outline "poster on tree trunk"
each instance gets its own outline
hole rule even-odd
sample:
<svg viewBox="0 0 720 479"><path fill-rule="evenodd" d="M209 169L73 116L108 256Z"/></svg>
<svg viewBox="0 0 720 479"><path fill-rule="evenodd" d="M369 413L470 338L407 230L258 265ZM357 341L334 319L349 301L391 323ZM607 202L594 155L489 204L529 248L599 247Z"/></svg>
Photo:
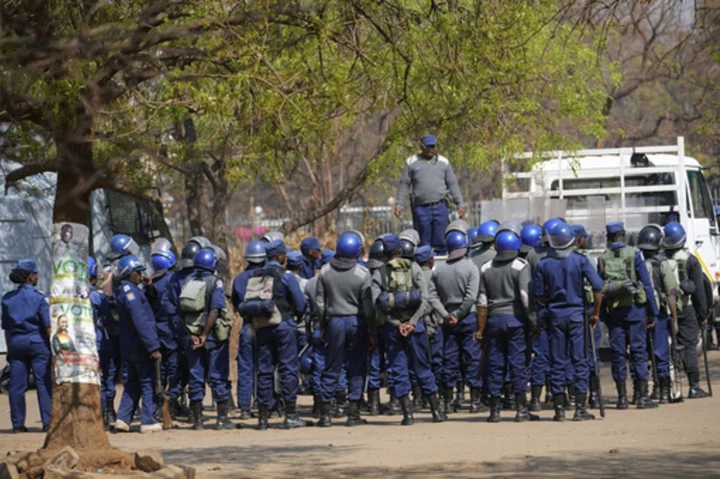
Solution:
<svg viewBox="0 0 720 479"><path fill-rule="evenodd" d="M52 278L50 294L50 310L52 330L51 347L54 359L55 380L57 384L69 382L74 383L87 383L100 385L99 363L93 314L90 298L90 285L88 281L88 227L74 223L56 223L53 228L52 245Z"/></svg>

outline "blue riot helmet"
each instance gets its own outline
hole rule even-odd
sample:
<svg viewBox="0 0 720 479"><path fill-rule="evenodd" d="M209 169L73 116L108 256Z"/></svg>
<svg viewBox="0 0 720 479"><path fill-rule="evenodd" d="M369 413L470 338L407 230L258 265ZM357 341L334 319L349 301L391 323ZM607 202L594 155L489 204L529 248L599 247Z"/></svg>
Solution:
<svg viewBox="0 0 720 479"><path fill-rule="evenodd" d="M271 241L279 240L284 242L285 236L284 238L284 234L278 231L273 231L266 233L261 239L263 242L268 243L273 242Z"/></svg>
<svg viewBox="0 0 720 479"><path fill-rule="evenodd" d="M88 260L88 276L91 278L96 278L98 275L98 266L95 258L89 255Z"/></svg>
<svg viewBox="0 0 720 479"><path fill-rule="evenodd" d="M467 235L467 233L470 227L466 221L462 219L457 219L450 223L446 228L445 233L446 237L450 232L454 231L458 231L462 233Z"/></svg>
<svg viewBox="0 0 720 479"><path fill-rule="evenodd" d="M137 244L130 236L123 234L115 234L112 238L110 243L112 254L115 259L128 255L136 255L140 249Z"/></svg>
<svg viewBox="0 0 720 479"><path fill-rule="evenodd" d="M213 272L215 272L217 268L218 260L214 249L207 247L199 250L195 256L193 261L193 265L195 268L207 270Z"/></svg>
<svg viewBox="0 0 720 479"><path fill-rule="evenodd" d="M136 271L140 272L145 270L145 267L136 256L132 255L128 255L121 258L118 263L117 268L117 273L118 277L122 279L130 276L132 272Z"/></svg>
<svg viewBox="0 0 720 479"><path fill-rule="evenodd" d="M527 247L528 252L530 248L538 248L542 246L542 239L543 233L542 228L536 225L531 224L526 226L522 229L520 237L522 242L524 246L528 246Z"/></svg>
<svg viewBox="0 0 720 479"><path fill-rule="evenodd" d="M197 236L190 239L184 246L181 253L180 269L187 269L193 267L194 259L199 251L204 248L210 247L212 243L206 238L201 236Z"/></svg>
<svg viewBox="0 0 720 479"><path fill-rule="evenodd" d="M244 252L244 256L245 260L249 263L256 264L263 264L266 260L266 243L260 240L250 241L246 247Z"/></svg>
<svg viewBox="0 0 720 479"><path fill-rule="evenodd" d="M459 249L468 247L466 235L459 231L451 231L446 237L446 249L450 252Z"/></svg>
<svg viewBox="0 0 720 479"><path fill-rule="evenodd" d="M558 218L550 218L544 223L542 227L543 229L543 241L549 242L549 238L550 232L555 225L562 222L563 221Z"/></svg>
<svg viewBox="0 0 720 479"><path fill-rule="evenodd" d="M300 372L303 374L308 375L312 374L313 368L312 351L310 347L307 347L302 353L300 359Z"/></svg>
<svg viewBox="0 0 720 479"><path fill-rule="evenodd" d="M344 233L338 238L336 246L336 258L352 259L356 259L359 257L362 246L360 239L356 234L350 233Z"/></svg>
<svg viewBox="0 0 720 479"><path fill-rule="evenodd" d="M486 221L480 224L478 228L478 235L476 241L484 243L491 243L494 239L497 233L499 225L497 221L492 220Z"/></svg>
<svg viewBox="0 0 720 479"><path fill-rule="evenodd" d="M679 249L683 247L686 241L686 233L682 225L677 222L670 222L664 226L664 237L661 244L667 249L672 250Z"/></svg>
<svg viewBox="0 0 720 479"><path fill-rule="evenodd" d="M720 205L716 205L713 207L715 216L720 216Z"/></svg>
<svg viewBox="0 0 720 479"><path fill-rule="evenodd" d="M498 253L509 251L519 251L522 244L521 240L516 234L511 231L507 230L503 230L496 235L495 242L495 248Z"/></svg>
<svg viewBox="0 0 720 479"><path fill-rule="evenodd" d="M172 251L167 251L163 252L154 253L151 258L152 262L152 268L156 271L168 270L172 268L176 265L176 257Z"/></svg>
<svg viewBox="0 0 720 479"><path fill-rule="evenodd" d="M548 240L550 245L553 249L565 249L574 245L575 239L574 231L570 225L561 221L559 221L553 225L550 231Z"/></svg>
<svg viewBox="0 0 720 479"><path fill-rule="evenodd" d="M519 238L521 234L522 228L521 222L518 220L511 219L503 222L499 225L497 230L496 235L504 231L509 231L515 234Z"/></svg>
<svg viewBox="0 0 720 479"><path fill-rule="evenodd" d="M414 229L409 229L401 232L399 235L400 240L406 240L410 242L414 248L418 246L420 242L420 237L418 232Z"/></svg>
<svg viewBox="0 0 720 479"><path fill-rule="evenodd" d="M648 224L639 231L637 239L637 245L639 249L646 251L657 251L660 249L663 237L663 230L658 224Z"/></svg>
<svg viewBox="0 0 720 479"><path fill-rule="evenodd" d="M472 227L467 230L468 241L471 245L475 243L479 235L479 228L477 227Z"/></svg>
<svg viewBox="0 0 720 479"><path fill-rule="evenodd" d="M385 252L384 244L382 240L382 237L378 237L371 245L368 254L367 267L373 270L379 268L386 263L387 259Z"/></svg>

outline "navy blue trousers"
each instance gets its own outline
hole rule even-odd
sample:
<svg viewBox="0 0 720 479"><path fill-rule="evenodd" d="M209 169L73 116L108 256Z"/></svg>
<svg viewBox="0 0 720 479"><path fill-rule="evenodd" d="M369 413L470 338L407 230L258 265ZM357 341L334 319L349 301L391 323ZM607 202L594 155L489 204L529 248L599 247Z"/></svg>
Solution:
<svg viewBox="0 0 720 479"><path fill-rule="evenodd" d="M12 427L21 427L25 425L26 413L26 406L25 395L28 389L28 376L31 370L35 380L38 402L43 426L50 424L52 378L51 359L51 352L49 346L45 343L16 340L10 335L8 347L8 358L10 378L9 397Z"/></svg>
<svg viewBox="0 0 720 479"><path fill-rule="evenodd" d="M446 250L445 245L445 230L449 223L449 211L446 202L443 201L437 204L428 206L418 205L413 205L412 210L414 229L418 231L420 238L420 245L430 244L437 254L445 254Z"/></svg>
<svg viewBox="0 0 720 479"><path fill-rule="evenodd" d="M255 334L251 328L249 322L245 322L240 332L237 360L238 369L237 398L238 407L243 411L250 411L252 406L252 398L254 389L255 373Z"/></svg>
<svg viewBox="0 0 720 479"><path fill-rule="evenodd" d="M330 317L325 330L326 349L325 368L321 377L321 393L323 402L329 402L333 400L338 389L342 374L343 367L347 360L348 392L348 400L353 401L359 401L362 397L365 377L367 373L368 353L368 330L365 320L356 316Z"/></svg>
<svg viewBox="0 0 720 479"><path fill-rule="evenodd" d="M605 321L609 331L609 338L612 354L611 359L612 376L615 382L625 382L627 377L628 345L630 352L630 365L633 378L642 381L648 381L647 327L644 307L635 305L627 308L618 308L610 312Z"/></svg>
<svg viewBox="0 0 720 479"><path fill-rule="evenodd" d="M564 393L567 382L567 366L572 365L574 377L572 383L578 392L587 392L589 384L589 364L585 350L585 325L583 319L570 317L553 317L550 322L550 328L548 334L551 370L550 377L550 388L552 395Z"/></svg>
<svg viewBox="0 0 720 479"><path fill-rule="evenodd" d="M271 408L274 402L274 372L277 365L281 387L281 395L285 402L296 402L298 390L299 362L296 335L296 324L293 318L281 321L280 325L263 328L256 331L257 351L257 395L258 403Z"/></svg>
<svg viewBox="0 0 720 479"><path fill-rule="evenodd" d="M155 372L154 360L148 359L139 362L131 361L125 361L124 388L119 408L118 407L117 418L129 425L132 421L132 418L139 405L142 398L142 425L149 425L157 423L154 416L157 408L154 394Z"/></svg>
<svg viewBox="0 0 720 479"><path fill-rule="evenodd" d="M406 337L401 335L397 327L388 323L384 324L384 333L387 346L388 360L391 366L390 370L393 377L394 392L396 397L400 399L407 397L411 390L410 369L414 371L417 382L425 395L436 394L438 390L431 366L428 338L423 322L419 321L413 333Z"/></svg>
<svg viewBox="0 0 720 479"><path fill-rule="evenodd" d="M205 382L207 376L207 382L212 391L214 400L219 403L228 400L230 386L229 379L229 345L228 341L219 342L211 332L205 345L201 348L193 350L188 340L187 354L189 370L189 397L191 401L203 401L206 393Z"/></svg>
<svg viewBox="0 0 720 479"><path fill-rule="evenodd" d="M483 385L479 369L482 352L481 344L473 338L477 328L476 319L476 313L470 313L453 327L443 325L444 345L444 373L442 381L444 388L452 388L456 386L459 377L462 377L460 372L461 364L461 354L464 353L465 377L467 384L474 388L479 388Z"/></svg>
<svg viewBox="0 0 720 479"><path fill-rule="evenodd" d="M485 335L486 341L485 362L488 366L488 391L491 397L501 397L504 383L508 372L514 394L520 394L526 392L528 381L528 370L526 364L526 355L527 345L525 339L524 325L514 315L502 314L494 314L489 317Z"/></svg>

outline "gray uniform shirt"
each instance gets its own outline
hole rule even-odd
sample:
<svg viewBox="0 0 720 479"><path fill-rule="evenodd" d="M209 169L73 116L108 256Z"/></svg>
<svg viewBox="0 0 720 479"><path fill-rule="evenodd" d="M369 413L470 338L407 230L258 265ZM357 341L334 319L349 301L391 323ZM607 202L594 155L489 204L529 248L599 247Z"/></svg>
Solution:
<svg viewBox="0 0 720 479"><path fill-rule="evenodd" d="M438 202L446 198L448 191L452 196L453 200L457 206L463 206L463 199L457 179L451 165L445 157L439 155L430 160L425 159L420 155L413 155L407 159L401 176L397 200L397 208L403 209L410 185L412 185L412 201L414 205L420 205Z"/></svg>
<svg viewBox="0 0 720 479"><path fill-rule="evenodd" d="M422 269L418 264L413 262L411 267L412 271L413 287L420 289L422 301L420 306L409 319L412 324L416 326L419 320L426 314L429 303L429 293L427 281ZM382 291L386 290L385 286L388 282L390 273L387 264L373 272L372 277L372 295L373 305ZM391 314L385 316L386 321L394 326L400 324L401 320Z"/></svg>
<svg viewBox="0 0 720 479"><path fill-rule="evenodd" d="M550 248L548 247L532 248L526 258L527 262L529 263L530 267L531 279L534 275L540 261L548 255ZM530 301L531 307L534 311L541 312L537 309L538 303L537 305L535 299L532 293L534 289L530 284Z"/></svg>
<svg viewBox="0 0 720 479"><path fill-rule="evenodd" d="M484 246L477 250L472 254L471 259L478 269L480 271L485 264L493 260L497 254L495 248L491 245L487 245L489 246Z"/></svg>
<svg viewBox="0 0 720 479"><path fill-rule="evenodd" d="M480 274L477 268L472 261L466 258L462 258L458 260L437 265L430 282L430 303L434 311L444 319L451 313L461 322L469 313L476 312L476 302L479 288Z"/></svg>
<svg viewBox="0 0 720 479"><path fill-rule="evenodd" d="M361 316L367 321L371 334L375 334L375 324L372 319L371 276L367 268L357 264L349 269L340 269L326 263L322 268L317 283L316 300L318 316L322 327L324 328L329 318L339 316Z"/></svg>
<svg viewBox="0 0 720 479"><path fill-rule="evenodd" d="M478 305L488 307L488 314L510 314L522 321L529 320L533 322L530 314L529 305L530 267L526 260L519 258L510 260L500 261L496 259L485 264L481 270Z"/></svg>

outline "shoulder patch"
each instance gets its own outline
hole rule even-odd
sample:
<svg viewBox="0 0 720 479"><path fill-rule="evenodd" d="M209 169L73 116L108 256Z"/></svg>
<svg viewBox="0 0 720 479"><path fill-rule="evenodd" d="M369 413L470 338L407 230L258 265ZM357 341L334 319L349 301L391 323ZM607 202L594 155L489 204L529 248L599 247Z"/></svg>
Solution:
<svg viewBox="0 0 720 479"><path fill-rule="evenodd" d="M134 301L136 299L134 294L131 292L126 294L126 297L128 301Z"/></svg>
<svg viewBox="0 0 720 479"><path fill-rule="evenodd" d="M484 273L487 270L491 268L493 261L489 261L485 263L482 266L480 271Z"/></svg>
<svg viewBox="0 0 720 479"><path fill-rule="evenodd" d="M516 270L517 271L522 271L528 264L524 259L520 258L515 258L512 264L512 269Z"/></svg>
<svg viewBox="0 0 720 479"><path fill-rule="evenodd" d="M406 164L407 166L411 166L413 164L417 161L417 155L412 155L406 159Z"/></svg>
<svg viewBox="0 0 720 479"><path fill-rule="evenodd" d="M440 155L438 155L438 162L441 163L448 164L449 166L449 160L446 158Z"/></svg>
<svg viewBox="0 0 720 479"><path fill-rule="evenodd" d="M50 298L46 296L44 299L46 303L50 304Z"/></svg>
<svg viewBox="0 0 720 479"><path fill-rule="evenodd" d="M215 284L216 287L219 288L223 287L223 283L222 279L218 279Z"/></svg>
<svg viewBox="0 0 720 479"><path fill-rule="evenodd" d="M356 266L353 271L354 274L358 277L364 279L368 276L369 272L366 268L360 265L356 265Z"/></svg>
<svg viewBox="0 0 720 479"><path fill-rule="evenodd" d="M131 287L128 285L124 285L123 287L123 291L127 292L131 290Z"/></svg>

